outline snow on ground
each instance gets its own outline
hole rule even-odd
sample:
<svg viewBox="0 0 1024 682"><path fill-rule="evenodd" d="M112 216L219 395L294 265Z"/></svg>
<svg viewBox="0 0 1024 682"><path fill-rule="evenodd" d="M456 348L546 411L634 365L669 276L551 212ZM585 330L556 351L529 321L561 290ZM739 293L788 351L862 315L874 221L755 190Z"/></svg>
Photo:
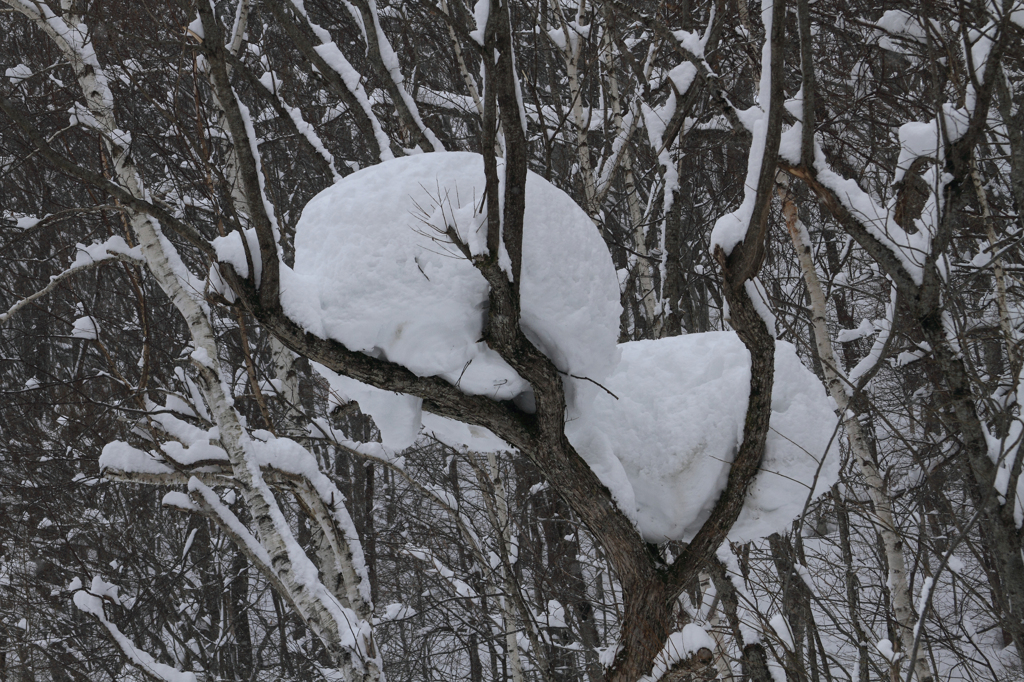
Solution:
<svg viewBox="0 0 1024 682"><path fill-rule="evenodd" d="M598 393L586 416L567 425L568 438L596 471L627 515L634 509L639 530L648 541L690 540L705 520L726 483L729 466L740 443L749 392L750 361L748 352L735 333L714 332L623 344L621 364L604 384L618 399L604 392ZM750 539L781 530L801 512L836 424L834 409L819 380L802 365L791 344L777 341L771 422L761 471L750 490L743 512L730 534L732 540ZM823 465L816 492L823 492L837 478L839 463L837 453L832 452Z"/></svg>
<svg viewBox="0 0 1024 682"><path fill-rule="evenodd" d="M481 340L488 293L486 280L443 232L451 225L475 256L486 252L486 222L480 210L484 193L483 157L470 153L422 154L386 161L353 174L317 195L305 208L297 226L295 268L282 274L282 302L288 315L311 332L340 341L348 347L404 365L420 376L441 376L468 393L509 400L525 392L528 387L518 374ZM569 196L532 172L528 175L521 291L523 332L565 372L600 380L615 366L620 308L618 283L608 250L588 216Z"/></svg>

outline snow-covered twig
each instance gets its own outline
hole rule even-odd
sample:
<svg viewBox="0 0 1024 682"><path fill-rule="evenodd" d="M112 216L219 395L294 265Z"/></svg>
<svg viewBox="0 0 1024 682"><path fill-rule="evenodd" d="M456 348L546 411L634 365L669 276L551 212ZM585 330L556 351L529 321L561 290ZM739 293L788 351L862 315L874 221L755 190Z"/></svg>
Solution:
<svg viewBox="0 0 1024 682"><path fill-rule="evenodd" d="M0 314L0 324L7 322L21 309L38 299L50 293L64 282L82 272L96 267L108 261L114 260L136 265L142 265L141 254L135 249L128 249L123 239L115 236L105 242L84 247L80 247L80 256L70 267L59 274L52 277L50 281L46 286L18 301L5 312ZM87 258L80 258L83 253ZM123 250L118 246L123 245Z"/></svg>

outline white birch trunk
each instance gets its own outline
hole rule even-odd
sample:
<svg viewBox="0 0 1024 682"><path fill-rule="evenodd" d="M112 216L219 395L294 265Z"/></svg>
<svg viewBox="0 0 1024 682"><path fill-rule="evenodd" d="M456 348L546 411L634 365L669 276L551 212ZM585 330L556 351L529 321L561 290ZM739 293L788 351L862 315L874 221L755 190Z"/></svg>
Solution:
<svg viewBox="0 0 1024 682"><path fill-rule="evenodd" d="M905 656L909 656L914 648L916 617L909 588L902 539L895 524L891 503L884 480L872 458L869 437L855 412L849 408L851 401L833 351L827 327L826 299L815 269L809 235L797 216L797 207L786 186L780 183L779 192L787 227L800 263L811 301L812 323L815 342L825 377L826 387L840 409L854 459L864 478L874 509L877 530L883 542L888 566L888 583L892 599L892 609L899 627L902 649ZM919 682L931 681L932 677L924 648L920 647L912 666Z"/></svg>

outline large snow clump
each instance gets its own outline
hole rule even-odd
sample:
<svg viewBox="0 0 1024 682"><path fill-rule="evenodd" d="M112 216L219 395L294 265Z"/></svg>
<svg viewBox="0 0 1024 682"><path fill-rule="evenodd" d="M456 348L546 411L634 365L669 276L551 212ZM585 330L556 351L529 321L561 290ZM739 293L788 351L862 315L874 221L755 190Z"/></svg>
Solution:
<svg viewBox="0 0 1024 682"><path fill-rule="evenodd" d="M749 392L750 354L734 332L712 332L622 344L621 363L604 384L613 395L599 393L582 418L567 424L567 436L611 491L623 512L633 515L641 534L649 541L691 540L708 516L726 484L730 466L741 442ZM840 462L836 452L828 450L836 424L833 401L828 398L818 378L803 366L791 344L777 341L770 427L761 468L747 496L744 509L729 535L731 540L748 540L782 530L801 512L813 486L815 495L823 493L836 479Z"/></svg>
<svg viewBox="0 0 1024 682"><path fill-rule="evenodd" d="M489 289L483 276L443 233L451 225L475 255L486 253L486 219L481 209L485 186L482 155L457 152L405 156L363 169L321 192L307 204L297 225L294 270L282 273L282 302L289 316L314 334L339 340L347 347L401 364L421 376L441 376L468 393L509 400L526 392L529 386L481 340ZM601 381L615 365L620 308L617 278L608 250L589 217L569 196L536 174L527 174L521 288L522 327L526 335L566 373Z"/></svg>

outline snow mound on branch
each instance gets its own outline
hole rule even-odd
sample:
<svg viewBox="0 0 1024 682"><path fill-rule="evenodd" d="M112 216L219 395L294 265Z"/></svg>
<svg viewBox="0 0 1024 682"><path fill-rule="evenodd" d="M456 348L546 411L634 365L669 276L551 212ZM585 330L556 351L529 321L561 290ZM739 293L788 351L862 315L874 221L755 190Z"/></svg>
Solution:
<svg viewBox="0 0 1024 682"><path fill-rule="evenodd" d="M99 331L95 319L90 316L86 316L77 319L74 321L71 333L72 338L88 340L97 340Z"/></svg>
<svg viewBox="0 0 1024 682"><path fill-rule="evenodd" d="M527 391L528 384L481 340L488 301L488 286L482 275L443 232L451 225L474 256L486 253L486 219L480 211L485 187L482 156L470 153L424 154L390 160L355 173L317 195L306 206L296 228L294 270L282 269L282 303L289 316L315 335L335 339L349 348L404 365L419 376L441 376L468 393L509 400ZM588 216L570 197L534 173L527 174L521 291L522 325L525 334L566 373L601 381L616 365L620 308L618 282L608 250Z"/></svg>
<svg viewBox="0 0 1024 682"><path fill-rule="evenodd" d="M634 511L639 530L647 541L691 540L707 517L726 484L730 465L741 442L749 392L750 360L748 351L733 332L713 332L622 344L622 361L604 384L618 399L602 391L582 418L567 425L567 436L611 491L620 507L628 514ZM771 423L761 470L751 487L741 515L728 536L735 542L764 536L780 530L801 513L836 425L834 406L816 377L802 365L791 344L777 341ZM838 452L829 452L815 485L815 495L827 489L839 474Z"/></svg>

